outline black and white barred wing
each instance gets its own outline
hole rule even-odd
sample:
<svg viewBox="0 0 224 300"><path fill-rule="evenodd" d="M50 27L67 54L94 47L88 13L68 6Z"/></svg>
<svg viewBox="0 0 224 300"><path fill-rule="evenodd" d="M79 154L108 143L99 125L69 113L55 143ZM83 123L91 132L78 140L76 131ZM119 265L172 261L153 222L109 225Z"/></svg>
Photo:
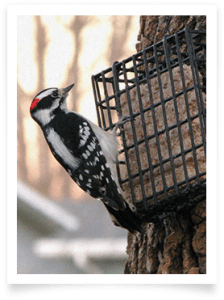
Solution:
<svg viewBox="0 0 224 300"><path fill-rule="evenodd" d="M122 197L120 193L120 189L116 182L117 180L111 172L111 168L107 161L97 137L93 131L91 126L85 120L79 127L79 132L80 142L79 146L81 162L78 170L74 174L73 178L80 187L93 197L99 199L112 208L116 210L123 210L126 206L126 204Z"/></svg>

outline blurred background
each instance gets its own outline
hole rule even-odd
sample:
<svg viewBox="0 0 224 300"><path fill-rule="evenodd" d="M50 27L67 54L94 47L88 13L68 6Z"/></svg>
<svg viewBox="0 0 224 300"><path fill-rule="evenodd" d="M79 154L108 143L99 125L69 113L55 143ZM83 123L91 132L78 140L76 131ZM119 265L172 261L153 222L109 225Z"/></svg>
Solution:
<svg viewBox="0 0 224 300"><path fill-rule="evenodd" d="M111 66L113 62L122 60L136 52L135 46L139 29L139 16L18 16L17 21L18 61L17 112L18 116L17 135L18 171L18 238L17 245L18 257L17 274L34 274L103 273L116 274L123 273L126 256L126 243L127 231L113 225L107 212L103 205L90 197L79 188L54 158L49 150L40 128L32 119L29 112L30 105L35 95L45 88L54 87L65 87L75 82L75 86L71 91L68 100L68 107L80 113L97 124L96 112L91 82L91 76Z"/></svg>

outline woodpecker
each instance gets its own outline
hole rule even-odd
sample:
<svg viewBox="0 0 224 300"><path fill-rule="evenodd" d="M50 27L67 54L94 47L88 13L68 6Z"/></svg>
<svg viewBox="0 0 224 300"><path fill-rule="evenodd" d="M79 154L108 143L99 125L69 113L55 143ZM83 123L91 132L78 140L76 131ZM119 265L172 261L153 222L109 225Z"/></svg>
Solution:
<svg viewBox="0 0 224 300"><path fill-rule="evenodd" d="M77 113L68 109L66 101L69 92L75 84L73 84L65 88L49 88L42 91L35 96L30 107L30 112L33 119L38 123L41 128L52 153L56 159L68 173L73 180L87 193L93 197L103 202L109 213L112 221L115 225L128 229L131 233L142 232L141 219L132 211L122 195L122 191L119 184L116 169L116 165L118 154L118 144L116 132L118 127L123 124L124 120L120 120L111 132L107 132Z"/></svg>

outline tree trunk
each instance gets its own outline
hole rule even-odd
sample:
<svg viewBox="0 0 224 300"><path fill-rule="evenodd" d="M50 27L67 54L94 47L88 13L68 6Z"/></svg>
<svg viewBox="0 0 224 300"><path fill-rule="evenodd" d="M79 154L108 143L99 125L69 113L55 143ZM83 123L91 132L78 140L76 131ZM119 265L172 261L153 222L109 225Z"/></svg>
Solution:
<svg viewBox="0 0 224 300"><path fill-rule="evenodd" d="M206 274L206 200L204 199L195 206L178 212L173 212L170 216L163 219L157 223L144 223L144 232L133 235L129 233L128 240L127 252L129 256L125 266L125 274L189 274ZM140 31L138 37L138 42L136 46L137 52L161 40L164 35L171 35L187 27L197 30L206 30L206 16L140 16Z"/></svg>

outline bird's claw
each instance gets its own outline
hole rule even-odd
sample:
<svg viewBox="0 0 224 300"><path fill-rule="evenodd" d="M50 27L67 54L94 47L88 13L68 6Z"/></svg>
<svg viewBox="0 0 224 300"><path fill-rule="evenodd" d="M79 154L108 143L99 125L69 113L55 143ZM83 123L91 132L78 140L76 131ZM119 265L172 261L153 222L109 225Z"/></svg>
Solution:
<svg viewBox="0 0 224 300"><path fill-rule="evenodd" d="M119 136L120 134L121 133L117 133L118 128L125 124L127 122L131 121L131 118L127 116L121 116L121 117L117 123L116 122L115 126L112 131L113 133Z"/></svg>

